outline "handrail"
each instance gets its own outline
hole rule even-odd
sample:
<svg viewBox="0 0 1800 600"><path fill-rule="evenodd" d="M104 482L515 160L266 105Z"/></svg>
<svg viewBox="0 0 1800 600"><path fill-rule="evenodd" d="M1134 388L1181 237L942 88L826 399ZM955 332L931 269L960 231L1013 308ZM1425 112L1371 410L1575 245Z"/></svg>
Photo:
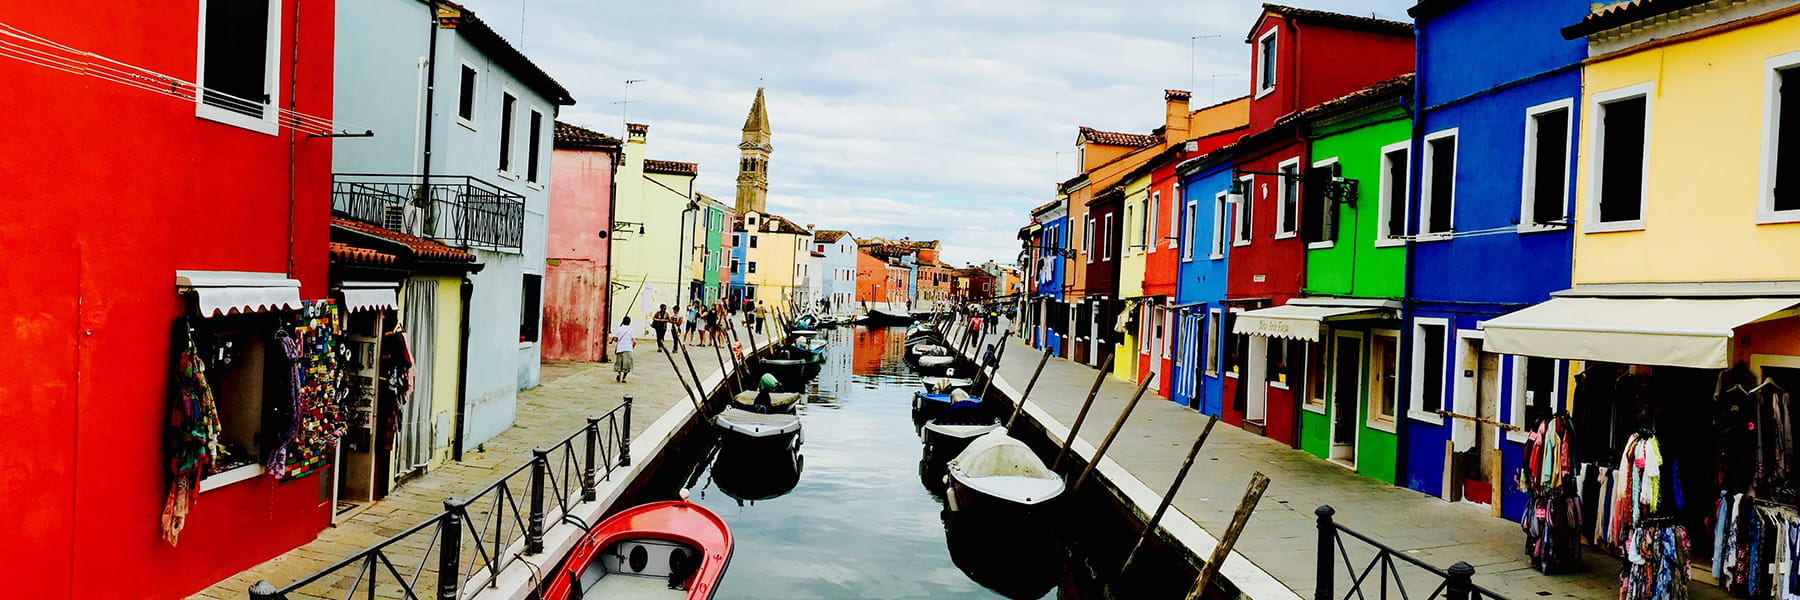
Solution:
<svg viewBox="0 0 1800 600"><path fill-rule="evenodd" d="M1400 573L1394 565L1395 558L1420 569L1436 580L1436 585L1425 598L1429 600L1507 600L1504 596L1471 582L1476 570L1468 563L1459 561L1446 569L1440 569L1382 543L1372 537L1335 523L1335 509L1326 504L1315 510L1318 530L1318 552L1314 600L1338 600L1336 585L1337 566L1341 558L1344 571L1350 576L1349 588L1341 598L1347 600L1353 597L1363 600L1372 597L1387 600L1390 588L1397 591L1400 599L1411 598ZM1343 533L1374 548L1374 555L1358 572L1342 542ZM1364 590L1365 583L1379 585L1374 590ZM1372 583L1368 578L1378 572L1380 578Z"/></svg>

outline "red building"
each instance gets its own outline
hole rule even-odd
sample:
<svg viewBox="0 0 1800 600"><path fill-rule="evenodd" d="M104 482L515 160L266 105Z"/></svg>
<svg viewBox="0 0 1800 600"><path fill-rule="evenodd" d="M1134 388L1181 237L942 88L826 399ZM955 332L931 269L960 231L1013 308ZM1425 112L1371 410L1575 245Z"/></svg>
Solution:
<svg viewBox="0 0 1800 600"><path fill-rule="evenodd" d="M11 178L8 216L0 221L0 280L11 283L0 305L0 336L10 374L0 414L0 495L8 498L0 526L7 535L7 596L19 598L179 598L312 539L329 521L332 507L319 466L264 474L260 459L235 467L238 457L256 455L261 396L255 368L274 351L273 333L301 316L290 308L327 296L332 139L307 136L331 130L335 4L329 0L280 0L202 8L205 3L10 3L6 26L34 37L7 38L41 59L27 63L18 51L0 54L0 76L8 83L6 129L0 145ZM219 416L217 461L176 477L163 442L171 412L172 344L185 348L187 338L199 338ZM173 480L198 484L181 527L163 527Z"/></svg>
<svg viewBox="0 0 1800 600"><path fill-rule="evenodd" d="M1391 21L1266 4L1246 39L1252 54L1249 132L1233 149L1240 193L1233 193L1234 215L1226 302L1234 312L1281 305L1300 294L1304 279L1306 246L1300 235L1300 179L1310 162L1306 140L1300 136L1298 121L1282 118L1373 84L1412 71L1414 54L1412 25ZM1224 386L1224 419L1287 444L1297 445L1299 403L1279 375L1289 370L1289 341L1234 333L1227 358L1230 364Z"/></svg>
<svg viewBox="0 0 1800 600"><path fill-rule="evenodd" d="M543 315L543 359L603 361L607 356L606 339L609 333L609 272L615 173L621 149L619 140L581 127L558 121L555 126L547 236ZM598 232L610 232L603 238Z"/></svg>

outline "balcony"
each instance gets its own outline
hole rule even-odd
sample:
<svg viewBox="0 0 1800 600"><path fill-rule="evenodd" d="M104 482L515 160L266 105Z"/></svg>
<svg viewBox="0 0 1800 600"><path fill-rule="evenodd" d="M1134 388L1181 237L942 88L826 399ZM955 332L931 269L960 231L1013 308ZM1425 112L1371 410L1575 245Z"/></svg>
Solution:
<svg viewBox="0 0 1800 600"><path fill-rule="evenodd" d="M525 206L523 196L470 176L431 176L351 173L333 175L332 211L334 215L421 237L434 239L459 248L518 253L522 249Z"/></svg>

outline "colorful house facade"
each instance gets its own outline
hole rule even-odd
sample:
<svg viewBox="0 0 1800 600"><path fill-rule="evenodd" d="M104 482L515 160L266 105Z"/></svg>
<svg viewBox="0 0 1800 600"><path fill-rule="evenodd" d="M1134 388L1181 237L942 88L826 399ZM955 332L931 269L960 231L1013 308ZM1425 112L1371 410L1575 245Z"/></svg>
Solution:
<svg viewBox="0 0 1800 600"><path fill-rule="evenodd" d="M833 314L847 313L853 310L856 302L856 277L858 252L855 240L846 230L815 230L813 235L814 249L824 254L821 267L824 273L822 296L827 303L825 312Z"/></svg>
<svg viewBox="0 0 1800 600"><path fill-rule="evenodd" d="M691 205L698 199L693 185L699 169L695 163L646 159L649 125L627 124L628 135L616 177L616 199L611 248L614 328L622 317L632 316L637 323L647 323L661 305L682 306L690 297L693 262L691 253L694 236ZM647 340L653 333L649 327L642 327L639 335Z"/></svg>
<svg viewBox="0 0 1800 600"><path fill-rule="evenodd" d="M607 361L606 336L609 332L610 264L614 177L621 154L621 140L561 121L556 122L551 172L552 188L549 210L544 288L543 342L545 360ZM598 232L609 232L602 238Z"/></svg>
<svg viewBox="0 0 1800 600"><path fill-rule="evenodd" d="M1028 238L1027 254L1033 259L1028 266L1032 299L1030 316L1033 324L1034 347L1049 348L1054 355L1067 357L1065 341L1068 334L1069 310L1063 294L1069 255L1074 253L1068 246L1068 207L1065 198L1060 198L1033 209L1031 216L1037 229Z"/></svg>

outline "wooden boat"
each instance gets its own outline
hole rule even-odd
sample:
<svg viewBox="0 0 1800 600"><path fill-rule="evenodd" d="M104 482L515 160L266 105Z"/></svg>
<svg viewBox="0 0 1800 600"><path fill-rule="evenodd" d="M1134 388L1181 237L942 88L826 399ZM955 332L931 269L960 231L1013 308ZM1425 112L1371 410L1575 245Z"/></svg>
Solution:
<svg viewBox="0 0 1800 600"><path fill-rule="evenodd" d="M958 389L967 389L974 385L974 380L966 378L942 377L923 377L921 382L927 392L947 394Z"/></svg>
<svg viewBox="0 0 1800 600"><path fill-rule="evenodd" d="M927 459L936 462L945 462L959 455L974 439L1002 428L999 420L984 409L981 404L966 399L968 394L959 390L962 400L955 402L923 426L921 436L927 450Z"/></svg>
<svg viewBox="0 0 1800 600"><path fill-rule="evenodd" d="M802 428L799 416L792 414L762 414L729 406L714 417L714 424L720 431L726 444L741 448L751 448L771 446L781 448L798 446L802 441L800 437Z"/></svg>
<svg viewBox="0 0 1800 600"><path fill-rule="evenodd" d="M771 413L794 413L801 402L803 394L799 393L793 393L771 392L769 405ZM759 391L747 390L738 393L732 399L732 404L736 407L752 412L764 412L757 409L756 402Z"/></svg>
<svg viewBox="0 0 1800 600"><path fill-rule="evenodd" d="M917 363L918 368L921 372L948 373L955 365L957 361L956 357L948 355L923 355L918 358Z"/></svg>
<svg viewBox="0 0 1800 600"><path fill-rule="evenodd" d="M909 314L888 312L877 309L870 309L864 322L870 325L904 325L913 323L916 320Z"/></svg>
<svg viewBox="0 0 1800 600"><path fill-rule="evenodd" d="M585 598L657 598L703 600L712 598L733 554L733 536L724 521L709 509L686 501L684 490L682 500L649 503L624 510L598 523L579 541L544 587L543 600L573 600Z"/></svg>
<svg viewBox="0 0 1800 600"><path fill-rule="evenodd" d="M1055 539L1056 527L1035 518L996 518L992 515L960 513L946 509L939 513L945 529L945 541L952 563L971 580L1007 598L1043 598L1053 590L1067 571L1062 563L1064 556Z"/></svg>
<svg viewBox="0 0 1800 600"><path fill-rule="evenodd" d="M981 401L979 397L972 396L965 390L958 389L942 393L928 392L915 392L912 413L915 423L926 423L936 418L943 413L951 406L959 402L967 402L979 405Z"/></svg>
<svg viewBox="0 0 1800 600"><path fill-rule="evenodd" d="M784 448L773 447L751 448L734 447L728 441L718 454L711 468L712 481L720 491L734 499L747 502L772 499L785 495L795 489L803 471L804 461L797 446Z"/></svg>
<svg viewBox="0 0 1800 600"><path fill-rule="evenodd" d="M1004 431L994 431L975 439L947 465L950 488L948 502L951 509L957 511L994 511L998 513L1019 513L1037 510L1061 495L1066 488L1062 477L1052 471L1022 442L1009 436Z"/></svg>
<svg viewBox="0 0 1800 600"><path fill-rule="evenodd" d="M773 351L770 356L758 357L754 360L762 373L774 376L781 384L784 391L798 391L821 370L824 359L823 351L795 344L784 344Z"/></svg>

